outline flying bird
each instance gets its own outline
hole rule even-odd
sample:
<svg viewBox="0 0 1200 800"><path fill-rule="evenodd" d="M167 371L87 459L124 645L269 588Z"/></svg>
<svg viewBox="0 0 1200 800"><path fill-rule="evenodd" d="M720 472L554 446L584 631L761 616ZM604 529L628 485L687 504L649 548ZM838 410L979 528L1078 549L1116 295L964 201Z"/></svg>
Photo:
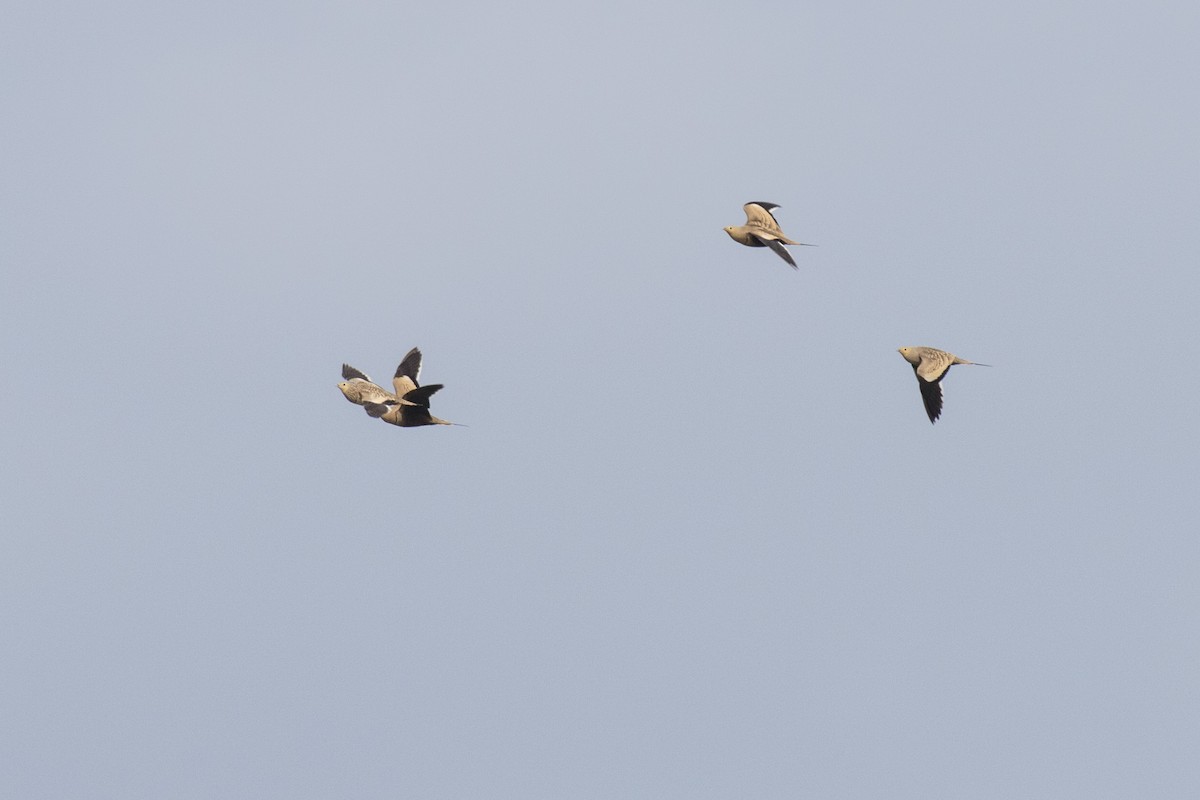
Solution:
<svg viewBox="0 0 1200 800"><path fill-rule="evenodd" d="M349 401L365 407L369 404L392 404L403 407L429 407L429 396L443 387L439 384L421 387L417 380L420 372L422 355L419 349L414 347L406 355L398 367L393 379L394 392L389 392L373 382L366 374L347 364L343 364L342 371L343 382L337 386Z"/></svg>
<svg viewBox="0 0 1200 800"><path fill-rule="evenodd" d="M339 383L338 387L349 402L362 405L368 402L381 403L390 400L400 400L395 394L387 391L372 381L366 374L347 364L343 364L342 369L343 382Z"/></svg>
<svg viewBox="0 0 1200 800"><path fill-rule="evenodd" d="M929 347L902 347L897 350L911 365L917 378L924 406L931 423L935 423L941 413L943 402L942 392L940 384L951 366L960 364L990 366L968 361L948 352Z"/></svg>
<svg viewBox="0 0 1200 800"><path fill-rule="evenodd" d="M810 244L793 241L784 235L773 214L773 209L780 207L770 202L749 202L743 207L747 217L746 225L725 227L724 231L736 242L751 247L769 247L794 269L799 269L784 245L816 246Z"/></svg>

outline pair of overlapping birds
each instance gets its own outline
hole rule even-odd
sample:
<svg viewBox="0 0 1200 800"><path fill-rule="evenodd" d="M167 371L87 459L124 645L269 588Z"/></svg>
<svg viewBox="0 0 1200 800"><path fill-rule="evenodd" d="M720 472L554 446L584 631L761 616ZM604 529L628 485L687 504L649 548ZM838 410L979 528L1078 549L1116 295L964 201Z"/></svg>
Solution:
<svg viewBox="0 0 1200 800"><path fill-rule="evenodd" d="M408 352L400 363L393 377L393 392L389 392L372 381L366 374L347 364L343 364L342 371L343 382L337 385L348 401L363 406L369 416L400 427L416 427L432 425L451 425L458 424L432 416L429 407L431 396L443 388L443 384L420 385L418 381L422 363L422 353L415 347Z"/></svg>
<svg viewBox="0 0 1200 800"><path fill-rule="evenodd" d="M444 385L434 384L422 387L418 382L422 356L418 348L413 347L401 362L393 379L394 392L388 392L374 383L362 372L346 364L342 368L343 382L337 385L349 401L363 406L369 416L402 427L457 424L431 416L428 399ZM968 361L948 352L930 347L899 347L898 352L912 367L917 378L924 407L932 424L940 417L943 403L941 382L952 365L986 365ZM743 205L747 218L745 225L724 227L725 232L735 241L748 247L768 247L794 269L799 268L784 245L815 246L791 240L784 235L772 211L779 206L766 202L751 202Z"/></svg>

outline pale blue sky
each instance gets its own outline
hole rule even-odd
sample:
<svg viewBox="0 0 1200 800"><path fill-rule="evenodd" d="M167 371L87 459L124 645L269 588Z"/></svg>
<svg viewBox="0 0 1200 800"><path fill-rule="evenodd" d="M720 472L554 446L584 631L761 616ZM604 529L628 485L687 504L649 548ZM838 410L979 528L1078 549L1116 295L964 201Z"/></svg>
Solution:
<svg viewBox="0 0 1200 800"><path fill-rule="evenodd" d="M500 3L11 3L1 30L0 335L5 370L0 587L0 796L26 798L1176 798L1200 797L1200 423L1200 233L1200 13L1193 3ZM335 389L343 360L383 380L412 345L425 351L424 381L445 383L433 412L471 427L403 430L370 420ZM994 366L951 370L942 420L930 427L900 345L933 345ZM775 202L785 232L821 247L793 249L801 270L726 237L748 199Z"/></svg>

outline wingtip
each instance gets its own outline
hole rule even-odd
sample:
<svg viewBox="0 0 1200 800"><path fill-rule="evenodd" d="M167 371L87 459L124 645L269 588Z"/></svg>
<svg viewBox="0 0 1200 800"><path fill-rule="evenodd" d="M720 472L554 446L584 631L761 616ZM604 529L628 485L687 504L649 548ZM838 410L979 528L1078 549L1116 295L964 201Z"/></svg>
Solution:
<svg viewBox="0 0 1200 800"><path fill-rule="evenodd" d="M343 362L342 369L342 374L343 380L348 381L358 379L364 380L370 382L370 378L366 374L354 367Z"/></svg>

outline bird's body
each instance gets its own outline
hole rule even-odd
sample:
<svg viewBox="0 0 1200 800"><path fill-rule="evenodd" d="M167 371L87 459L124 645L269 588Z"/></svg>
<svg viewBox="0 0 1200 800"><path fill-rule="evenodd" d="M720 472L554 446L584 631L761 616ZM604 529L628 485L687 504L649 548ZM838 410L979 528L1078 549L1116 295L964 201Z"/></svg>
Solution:
<svg viewBox="0 0 1200 800"><path fill-rule="evenodd" d="M794 269L798 269L797 265L783 245L815 246L794 241L784 235L773 215L773 209L778 208L776 204L756 201L743 205L747 220L745 225L724 227L724 231L735 241L746 246L755 247L769 247Z"/></svg>
<svg viewBox="0 0 1200 800"><path fill-rule="evenodd" d="M389 402L382 404L369 403L364 406L368 415L400 427L416 427L432 425L457 425L455 423L432 416L427 407L417 407ZM436 389L442 387L436 386L427 388Z"/></svg>
<svg viewBox="0 0 1200 800"><path fill-rule="evenodd" d="M988 366L963 359L951 353L930 347L902 347L897 350L906 361L910 362L918 381L924 406L931 423L935 423L940 416L943 403L942 392L940 384L951 366L960 364Z"/></svg>

